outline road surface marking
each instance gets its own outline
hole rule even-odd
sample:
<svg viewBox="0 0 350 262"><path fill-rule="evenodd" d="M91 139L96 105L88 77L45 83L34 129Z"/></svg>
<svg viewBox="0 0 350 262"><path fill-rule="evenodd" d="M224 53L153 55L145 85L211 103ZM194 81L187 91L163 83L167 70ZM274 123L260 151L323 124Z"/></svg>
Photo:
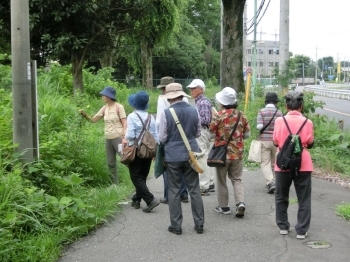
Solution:
<svg viewBox="0 0 350 262"><path fill-rule="evenodd" d="M325 110L340 114L348 116L350 116L350 114L345 113L333 110L326 108L322 108Z"/></svg>

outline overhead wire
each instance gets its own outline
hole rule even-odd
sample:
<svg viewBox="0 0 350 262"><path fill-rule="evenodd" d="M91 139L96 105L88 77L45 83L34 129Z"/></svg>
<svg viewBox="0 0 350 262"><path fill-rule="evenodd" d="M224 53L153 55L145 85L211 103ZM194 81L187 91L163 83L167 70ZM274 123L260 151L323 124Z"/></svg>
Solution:
<svg viewBox="0 0 350 262"><path fill-rule="evenodd" d="M258 9L256 13L256 16L258 20L256 25L258 25L264 16L268 8L271 1L272 0L269 0L263 12L261 17L259 18L259 17L261 11L263 8L265 4L265 0L262 0ZM247 27L247 23L244 23L244 31L247 36L253 32L254 32L254 20L250 25L248 29ZM249 20L249 22L254 18L253 16L253 18ZM250 31L248 30L253 29Z"/></svg>

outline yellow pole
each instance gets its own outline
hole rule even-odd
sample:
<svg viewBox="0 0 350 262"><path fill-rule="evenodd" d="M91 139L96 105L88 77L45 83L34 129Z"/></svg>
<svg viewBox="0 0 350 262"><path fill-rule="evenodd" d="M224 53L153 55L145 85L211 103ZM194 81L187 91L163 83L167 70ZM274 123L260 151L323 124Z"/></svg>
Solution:
<svg viewBox="0 0 350 262"><path fill-rule="evenodd" d="M245 104L244 110L245 112L248 104L248 102L250 92L251 76L251 75L252 74L248 73L246 84L246 89Z"/></svg>

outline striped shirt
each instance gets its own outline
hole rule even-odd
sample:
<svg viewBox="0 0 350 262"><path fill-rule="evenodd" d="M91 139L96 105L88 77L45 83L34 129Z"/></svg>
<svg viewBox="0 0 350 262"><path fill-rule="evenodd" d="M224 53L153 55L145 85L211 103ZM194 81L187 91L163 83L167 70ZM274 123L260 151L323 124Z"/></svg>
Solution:
<svg viewBox="0 0 350 262"><path fill-rule="evenodd" d="M258 111L257 122L257 129L261 130L265 125L269 123L270 119L272 118L276 111L276 107L272 104L267 104L266 106ZM284 115L282 113L279 109L274 117L274 118L269 125L262 134L259 135L259 140L262 141L272 141L273 139L274 123L276 118Z"/></svg>

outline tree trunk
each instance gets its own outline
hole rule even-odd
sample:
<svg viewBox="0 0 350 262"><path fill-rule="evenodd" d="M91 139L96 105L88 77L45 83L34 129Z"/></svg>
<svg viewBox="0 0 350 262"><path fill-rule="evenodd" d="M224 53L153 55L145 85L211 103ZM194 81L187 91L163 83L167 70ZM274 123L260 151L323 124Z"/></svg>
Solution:
<svg viewBox="0 0 350 262"><path fill-rule="evenodd" d="M72 67L73 85L73 89L74 93L79 90L79 91L83 92L84 91L83 82L83 76L82 67L83 63L81 62L82 60L82 58L79 52L77 51L72 51L71 55Z"/></svg>
<svg viewBox="0 0 350 262"><path fill-rule="evenodd" d="M238 1L226 0L222 0L223 6L223 40L222 59L221 63L222 77L221 84L222 82L222 88L228 86L234 88L238 92L245 92L244 82L243 75L243 60L242 62L243 54L243 16L244 8L246 1L244 0Z"/></svg>
<svg viewBox="0 0 350 262"><path fill-rule="evenodd" d="M151 89L153 86L153 73L152 64L153 66L152 59L152 48L149 47L146 41L143 41L141 45L141 56L142 76L142 83L144 87L149 88Z"/></svg>
<svg viewBox="0 0 350 262"><path fill-rule="evenodd" d="M112 60L113 62L112 57L112 55L110 51L105 51L102 56L99 60L101 68L112 67L113 65Z"/></svg>

